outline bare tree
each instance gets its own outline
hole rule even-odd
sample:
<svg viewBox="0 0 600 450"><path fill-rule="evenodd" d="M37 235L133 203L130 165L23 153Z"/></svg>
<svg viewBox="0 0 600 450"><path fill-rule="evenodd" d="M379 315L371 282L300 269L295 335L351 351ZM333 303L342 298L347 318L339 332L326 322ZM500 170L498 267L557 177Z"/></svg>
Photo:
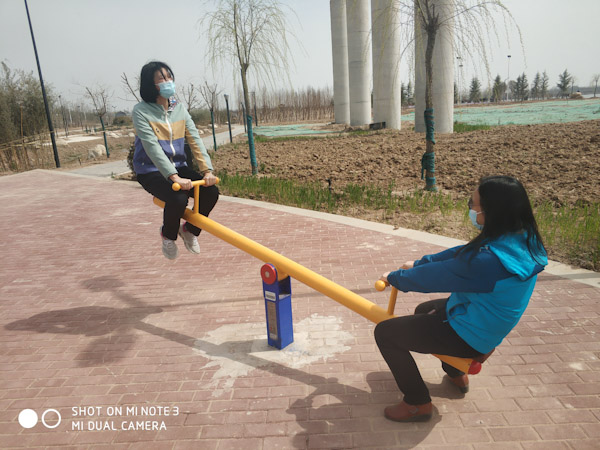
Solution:
<svg viewBox="0 0 600 450"><path fill-rule="evenodd" d="M455 36L457 51L462 55L470 55L472 59L482 61L489 76L488 58L486 50L491 33L498 37L496 22L498 18L492 14L499 11L504 19L505 29L509 21L515 23L510 13L500 0L405 0L400 3L400 12L408 16L407 23L413 18L418 25L416 28L424 33L421 40L425 43L425 103L426 151L422 159L422 166L426 173L426 190L437 191L435 183L435 154L434 150L435 140L432 87L433 77L436 70L433 63L433 57L436 40L441 29L450 27ZM517 25L518 34L522 43L520 30ZM441 9L445 12L442 16Z"/></svg>
<svg viewBox="0 0 600 450"><path fill-rule="evenodd" d="M213 138L213 146L214 150L217 150L217 146L215 132L215 121L214 116L215 112L218 107L218 97L222 90L218 90L217 84L210 85L206 80L204 85L199 88L200 93L208 107L210 111L211 117L212 130Z"/></svg>
<svg viewBox="0 0 600 450"><path fill-rule="evenodd" d="M198 88L201 95L209 110L215 110L218 106L218 97L223 90L218 90L217 84L209 84L206 80L204 84Z"/></svg>
<svg viewBox="0 0 600 450"><path fill-rule="evenodd" d="M594 93L593 97L596 98L597 87L600 80L600 73L597 73L592 76L591 85L594 85Z"/></svg>
<svg viewBox="0 0 600 450"><path fill-rule="evenodd" d="M96 114L100 120L103 132L104 142L106 150L107 158L110 157L109 149L107 144L106 131L104 121L104 119L108 111L109 100L113 93L109 93L108 88L101 85L99 85L91 89L89 87L85 87L87 94L92 101L94 108Z"/></svg>
<svg viewBox="0 0 600 450"><path fill-rule="evenodd" d="M179 87L179 91L180 97L185 104L188 112L190 112L198 107L200 103L197 94L198 88L192 82L187 85L183 85L182 87Z"/></svg>
<svg viewBox="0 0 600 450"><path fill-rule="evenodd" d="M288 39L291 34L282 5L278 0L219 0L216 11L208 13L202 21L207 24L208 42L207 55L211 64L231 63L240 70L240 74L245 108L247 115L251 110L248 86L248 71L252 70L260 81L273 82L276 75L287 75L288 59L291 55ZM253 174L257 174L258 170L252 142L250 140L250 157Z"/></svg>
<svg viewBox="0 0 600 450"><path fill-rule="evenodd" d="M125 72L123 72L121 76L121 84L127 95L131 94L136 100L137 102L141 101L137 94L137 92L139 89L139 78L136 78L136 81L137 89L134 89L131 85Z"/></svg>

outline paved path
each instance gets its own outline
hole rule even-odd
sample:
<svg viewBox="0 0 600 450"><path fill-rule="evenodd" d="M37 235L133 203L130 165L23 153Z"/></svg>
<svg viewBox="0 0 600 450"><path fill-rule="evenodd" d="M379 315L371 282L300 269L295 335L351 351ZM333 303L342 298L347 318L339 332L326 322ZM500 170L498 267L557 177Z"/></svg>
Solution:
<svg viewBox="0 0 600 450"><path fill-rule="evenodd" d="M196 257L184 251L175 263L162 258L157 231L162 213L135 183L38 170L0 178L1 222L0 309L0 448L221 449L443 448L468 449L597 449L600 436L600 288L548 273L541 275L526 315L476 377L472 377L471 390L464 398L443 379L439 361L430 355L415 355L431 391L436 409L432 422L416 424L396 424L383 419L382 408L398 399L398 390L372 339L373 324L305 286L292 280L295 344L282 351L267 348L264 305L259 274L260 262L210 235L201 235L202 255ZM254 202L222 198L211 218L287 256L384 307L387 295L373 291L373 281L384 271L443 247L362 223ZM399 296L396 314L406 314L433 295L411 294ZM17 422L20 411L34 409L39 421L32 429L25 429Z"/></svg>

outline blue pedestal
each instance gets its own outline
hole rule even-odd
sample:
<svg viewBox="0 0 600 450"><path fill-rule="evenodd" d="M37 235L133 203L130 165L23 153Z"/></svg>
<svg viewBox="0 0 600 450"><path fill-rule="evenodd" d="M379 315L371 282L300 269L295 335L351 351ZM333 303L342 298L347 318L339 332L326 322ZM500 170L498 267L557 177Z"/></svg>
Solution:
<svg viewBox="0 0 600 450"><path fill-rule="evenodd" d="M281 349L293 342L293 329L291 299L291 281L290 276L278 281L276 275L274 283L268 283L263 280L263 291L265 303L268 343L271 346Z"/></svg>

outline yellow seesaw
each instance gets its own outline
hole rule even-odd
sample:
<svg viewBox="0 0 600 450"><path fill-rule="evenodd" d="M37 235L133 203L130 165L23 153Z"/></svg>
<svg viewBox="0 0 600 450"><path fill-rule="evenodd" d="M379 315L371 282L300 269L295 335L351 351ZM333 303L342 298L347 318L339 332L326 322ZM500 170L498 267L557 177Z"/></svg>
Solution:
<svg viewBox="0 0 600 450"><path fill-rule="evenodd" d="M282 255L204 216L199 213L199 187L205 184L204 180L192 181L194 189L194 210L186 209L183 216L186 221L264 262L272 264L276 268L280 278L289 276L303 283L334 300L375 323L395 317L393 313L397 294L397 290L393 288L387 311L374 303ZM434 355L443 361L466 373L475 374L481 370L481 364L471 359L442 355ZM154 197L154 204L164 208L164 202ZM385 288L385 283L379 281L376 286L379 291ZM181 187L175 182L172 189L178 191Z"/></svg>

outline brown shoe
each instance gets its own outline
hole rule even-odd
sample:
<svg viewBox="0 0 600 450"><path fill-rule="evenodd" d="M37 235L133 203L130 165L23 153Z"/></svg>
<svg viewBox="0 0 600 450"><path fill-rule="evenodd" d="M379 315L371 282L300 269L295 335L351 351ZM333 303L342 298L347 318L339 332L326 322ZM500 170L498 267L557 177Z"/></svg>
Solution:
<svg viewBox="0 0 600 450"><path fill-rule="evenodd" d="M448 377L452 384L459 388L460 391L464 394L466 394L469 390L469 382L467 374L456 377Z"/></svg>
<svg viewBox="0 0 600 450"><path fill-rule="evenodd" d="M433 407L431 402L420 405L410 405L403 401L401 403L386 407L384 411L384 414L387 419L398 422L419 422L431 420Z"/></svg>

